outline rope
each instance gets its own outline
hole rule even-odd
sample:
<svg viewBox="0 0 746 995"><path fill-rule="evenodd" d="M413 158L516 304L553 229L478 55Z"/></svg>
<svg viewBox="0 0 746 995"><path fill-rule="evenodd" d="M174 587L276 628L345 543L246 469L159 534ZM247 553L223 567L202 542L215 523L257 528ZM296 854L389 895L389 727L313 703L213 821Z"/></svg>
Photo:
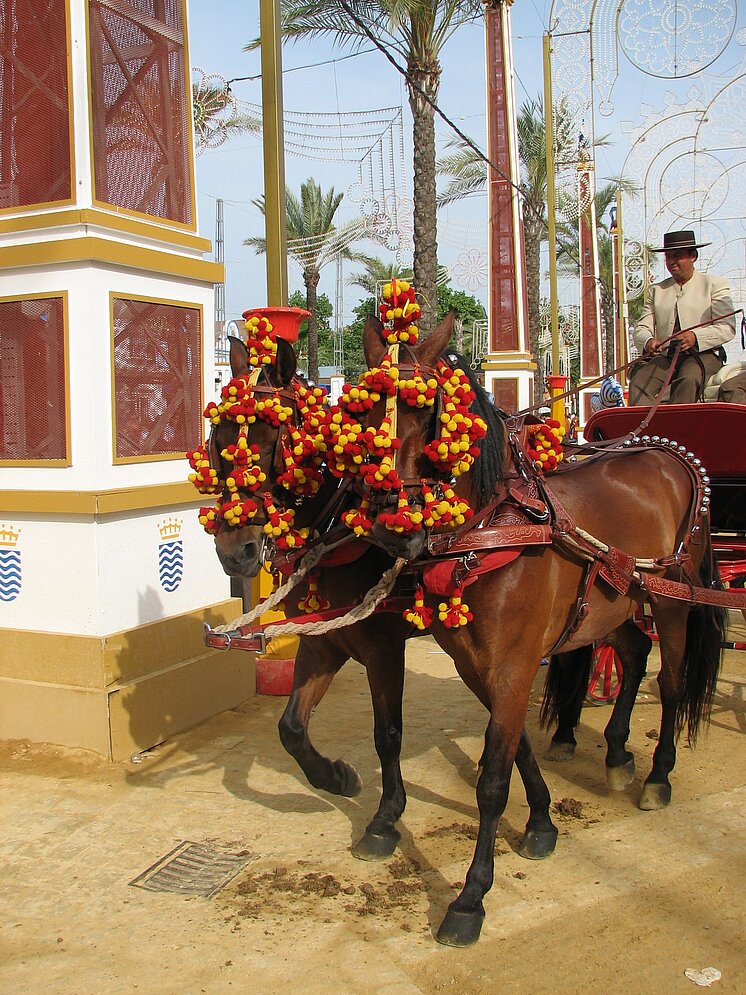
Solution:
<svg viewBox="0 0 746 995"><path fill-rule="evenodd" d="M350 626L370 616L393 588L400 572L407 562L404 558L399 558L383 575L376 585L370 589L361 603L353 608L344 616L317 622L296 623L292 622L272 627L268 634L270 639L283 635L322 635L334 629Z"/></svg>
<svg viewBox="0 0 746 995"><path fill-rule="evenodd" d="M599 550L604 553L608 553L610 549L608 545L576 525L574 528L575 533ZM635 564L636 568L646 570L660 569L660 565L652 558L635 558Z"/></svg>
<svg viewBox="0 0 746 995"><path fill-rule="evenodd" d="M297 569L286 582L248 613L241 615L230 623L215 627L213 631L218 632L225 632L234 630L240 626L248 626L266 612L270 610L280 603L284 598L319 562L328 553L351 539L351 535L346 535L332 544L322 544L308 553L301 561Z"/></svg>

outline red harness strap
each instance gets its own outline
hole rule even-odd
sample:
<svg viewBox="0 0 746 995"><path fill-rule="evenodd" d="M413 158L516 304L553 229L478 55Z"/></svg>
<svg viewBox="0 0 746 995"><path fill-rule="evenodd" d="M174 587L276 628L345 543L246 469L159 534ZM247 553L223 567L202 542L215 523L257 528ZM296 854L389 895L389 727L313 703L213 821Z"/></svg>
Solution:
<svg viewBox="0 0 746 995"><path fill-rule="evenodd" d="M427 565L423 571L423 582L428 592L441 596L450 596L473 583L483 574L497 569L513 561L523 552L524 547L503 549L477 555L475 566L465 566L463 559L450 559Z"/></svg>

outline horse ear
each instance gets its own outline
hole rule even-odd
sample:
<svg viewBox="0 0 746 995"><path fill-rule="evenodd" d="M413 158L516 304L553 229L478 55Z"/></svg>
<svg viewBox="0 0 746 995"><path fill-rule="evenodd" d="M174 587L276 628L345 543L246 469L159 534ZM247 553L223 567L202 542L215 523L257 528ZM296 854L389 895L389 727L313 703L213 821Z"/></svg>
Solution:
<svg viewBox="0 0 746 995"><path fill-rule="evenodd" d="M383 324L372 314L367 317L363 333L363 345L366 362L369 368L373 368L378 366L383 356L386 352L387 348L382 336Z"/></svg>
<svg viewBox="0 0 746 995"><path fill-rule="evenodd" d="M425 366L434 367L438 359L448 346L452 334L455 312L450 310L438 327L431 332L416 348L418 362Z"/></svg>
<svg viewBox="0 0 746 995"><path fill-rule="evenodd" d="M237 378L249 375L248 352L247 348L242 340L234 336L228 336L230 347L229 355L231 370L233 378Z"/></svg>
<svg viewBox="0 0 746 995"><path fill-rule="evenodd" d="M295 351L292 345L284 339L277 338L277 354L275 364L273 364L273 378L279 380L279 386L284 386L288 384L297 371L297 359Z"/></svg>

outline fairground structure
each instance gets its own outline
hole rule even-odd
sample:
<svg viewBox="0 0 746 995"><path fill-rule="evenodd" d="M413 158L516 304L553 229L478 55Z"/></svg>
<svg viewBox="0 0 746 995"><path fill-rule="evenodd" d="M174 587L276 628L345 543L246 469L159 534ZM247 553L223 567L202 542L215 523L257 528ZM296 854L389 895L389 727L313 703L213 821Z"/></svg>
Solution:
<svg viewBox="0 0 746 995"><path fill-rule="evenodd" d="M199 497L186 478L185 452L203 435L203 405L214 389L213 286L223 279L222 267L204 258L211 245L197 234L185 2L86 0L1 0L0 100L2 135L0 146L0 448L0 736L85 748L117 760L147 748L189 725L246 699L254 690L253 656L205 650L201 622L223 623L242 610L197 520Z"/></svg>

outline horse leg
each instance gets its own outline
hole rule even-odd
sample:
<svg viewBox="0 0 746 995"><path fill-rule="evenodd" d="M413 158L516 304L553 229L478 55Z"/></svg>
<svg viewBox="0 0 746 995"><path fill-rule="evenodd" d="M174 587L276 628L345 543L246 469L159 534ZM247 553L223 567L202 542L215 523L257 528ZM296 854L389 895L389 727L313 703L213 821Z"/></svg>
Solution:
<svg viewBox="0 0 746 995"><path fill-rule="evenodd" d="M551 657L546 679L544 695L540 716L542 726L549 724L555 717L557 721L557 727L545 756L548 761L563 762L573 759L576 747L574 731L578 724L588 687L591 666L592 646L585 646L573 651L557 654Z"/></svg>
<svg viewBox="0 0 746 995"><path fill-rule="evenodd" d="M676 751L677 718L679 705L681 668L684 654L688 607L677 605L673 610L664 614L653 611L660 640L661 665L658 680L662 711L658 743L654 752L652 770L644 784L639 802L639 808L648 812L666 807L670 803L671 791L669 776L675 765Z"/></svg>
<svg viewBox="0 0 746 995"><path fill-rule="evenodd" d="M546 858L552 854L555 848L558 832L551 820L549 812L551 797L538 765L528 736L524 727L521 735L516 755L515 762L525 788L527 801L530 809L529 819L517 851L524 858L537 860Z"/></svg>
<svg viewBox="0 0 746 995"><path fill-rule="evenodd" d="M278 723L280 739L287 752L296 759L311 785L334 794L350 797L357 795L363 786L355 767L342 760L332 761L318 753L310 741L308 734L308 726L312 712L327 691L334 676L346 661L349 656L325 636L301 637L295 663L293 687L286 707Z"/></svg>
<svg viewBox="0 0 746 995"><path fill-rule="evenodd" d="M404 679L404 639L397 645L388 639L382 647L380 640L369 642L363 661L366 667L374 713L374 740L382 771L382 795L378 809L361 838L352 850L353 856L366 860L383 860L393 853L401 835L395 827L405 808L406 796L400 766L402 731L402 703Z"/></svg>
<svg viewBox="0 0 746 995"><path fill-rule="evenodd" d="M609 643L617 652L622 664L622 677L620 689L604 734L607 743L606 770L607 785L611 790L622 791L633 781L635 774L634 754L626 748L630 732L630 719L641 681L646 672L646 663L653 641L632 620L628 620L608 638Z"/></svg>
<svg viewBox="0 0 746 995"><path fill-rule="evenodd" d="M437 935L438 942L454 946L466 946L478 941L484 917L483 898L492 885L494 877L494 848L498 823L507 803L512 766L520 748L525 750L526 742L521 746L522 733L532 681L539 663L536 667L510 668L510 673L499 667L500 681L491 690L490 718L485 735L483 766L476 788L476 796L480 817L479 830L474 854L461 894L450 904ZM466 673L476 671L465 660L454 655L454 661L460 674L467 684Z"/></svg>

